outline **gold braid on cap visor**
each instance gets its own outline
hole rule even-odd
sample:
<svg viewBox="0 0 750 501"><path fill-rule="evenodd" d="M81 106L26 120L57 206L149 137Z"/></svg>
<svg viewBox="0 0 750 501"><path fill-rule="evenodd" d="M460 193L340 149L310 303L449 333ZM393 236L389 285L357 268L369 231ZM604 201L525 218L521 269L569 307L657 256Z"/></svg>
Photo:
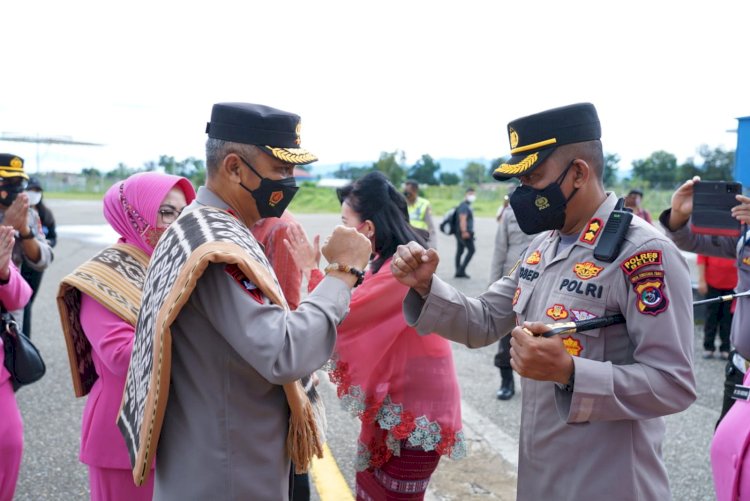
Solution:
<svg viewBox="0 0 750 501"><path fill-rule="evenodd" d="M273 156L285 162L295 164L302 164L314 162L318 158L305 150L299 149L300 153L296 153L291 149L273 147L269 146L264 147L269 150Z"/></svg>
<svg viewBox="0 0 750 501"><path fill-rule="evenodd" d="M518 163L516 164L501 164L499 168L494 172L498 172L502 174L509 174L513 175L524 171L528 169L534 165L538 158L538 151L528 156Z"/></svg>

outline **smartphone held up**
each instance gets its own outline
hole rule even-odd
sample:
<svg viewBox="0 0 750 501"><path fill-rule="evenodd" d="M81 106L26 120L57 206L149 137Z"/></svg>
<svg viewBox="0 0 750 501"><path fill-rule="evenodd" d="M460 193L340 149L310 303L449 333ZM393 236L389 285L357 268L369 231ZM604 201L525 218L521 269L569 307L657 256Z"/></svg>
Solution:
<svg viewBox="0 0 750 501"><path fill-rule="evenodd" d="M739 237L740 233L740 222L732 216L731 209L740 203L735 196L742 193L742 185L736 182L716 181L698 181L693 187L693 210L691 220L691 229L694 233L723 236Z"/></svg>

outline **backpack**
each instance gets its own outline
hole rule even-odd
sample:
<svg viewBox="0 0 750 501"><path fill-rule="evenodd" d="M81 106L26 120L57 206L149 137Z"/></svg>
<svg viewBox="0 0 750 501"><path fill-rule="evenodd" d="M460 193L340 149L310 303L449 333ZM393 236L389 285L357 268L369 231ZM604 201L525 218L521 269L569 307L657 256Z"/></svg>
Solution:
<svg viewBox="0 0 750 501"><path fill-rule="evenodd" d="M455 233L456 219L457 213L456 211L457 207L455 207L446 212L442 221L440 224L440 229L443 233L447 235L451 235Z"/></svg>

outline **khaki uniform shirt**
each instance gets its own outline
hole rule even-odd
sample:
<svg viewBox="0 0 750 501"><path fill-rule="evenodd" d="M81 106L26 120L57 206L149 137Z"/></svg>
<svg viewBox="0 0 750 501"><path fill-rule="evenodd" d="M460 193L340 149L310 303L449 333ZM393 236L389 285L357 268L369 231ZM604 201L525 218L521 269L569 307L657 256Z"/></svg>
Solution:
<svg viewBox="0 0 750 501"><path fill-rule="evenodd" d="M528 235L521 230L519 226L514 212L510 205L503 209L501 218L498 224L495 239L495 244L489 279L490 284L498 280L510 271L519 258L521 253L526 249L536 235Z"/></svg>
<svg viewBox="0 0 750 501"><path fill-rule="evenodd" d="M671 496L661 451L665 428L662 416L684 410L696 399L692 362L693 318L691 286L686 262L674 245L645 221L634 217L618 258L610 264L593 258L593 250L617 198L611 193L573 245L556 254L559 232L545 232L534 240L511 275L504 277L478 298L468 298L435 276L425 301L412 289L405 299L404 311L407 321L421 333L434 332L473 348L491 344L522 321L571 321L622 313L628 323L562 337L566 348L574 356L575 382L572 393L553 383L522 378L522 409L519 459L518 500L668 500Z"/></svg>
<svg viewBox="0 0 750 501"><path fill-rule="evenodd" d="M290 462L285 446L288 428L289 409L282 385L311 374L329 359L335 345L336 327L348 310L351 292L344 282L329 276L292 312L273 305L248 281L239 282L228 273L223 264L210 264L199 280L190 298L172 326L172 361L170 389L156 459L154 500L225 500L282 501L289 498ZM189 211L202 205L226 209L227 205L206 187L200 187L196 201L184 210Z"/></svg>

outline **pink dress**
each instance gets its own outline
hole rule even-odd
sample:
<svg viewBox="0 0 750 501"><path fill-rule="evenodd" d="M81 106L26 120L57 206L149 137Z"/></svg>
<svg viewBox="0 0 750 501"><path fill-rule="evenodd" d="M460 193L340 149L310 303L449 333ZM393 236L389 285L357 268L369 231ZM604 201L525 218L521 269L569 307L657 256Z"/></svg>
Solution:
<svg viewBox="0 0 750 501"><path fill-rule="evenodd" d="M711 461L717 501L750 501L750 401L744 400L737 400L719 424L711 444ZM750 386L750 371L746 371L743 386Z"/></svg>
<svg viewBox="0 0 750 501"><path fill-rule="evenodd" d="M151 500L153 492L153 474L149 475L149 480L142 488L134 485L126 443L115 423L121 402L134 338L134 328L88 295L82 294L80 319L82 327L92 346L92 356L98 377L88 396L83 415L80 460L88 465L92 500Z"/></svg>
<svg viewBox="0 0 750 501"><path fill-rule="evenodd" d="M0 338L0 501L12 501L21 463L23 444L23 425L21 417L16 401L9 374L4 365L4 353L2 340ZM11 311L21 309L27 304L32 292L30 286L23 280L16 267L11 262L10 267L10 275L8 283L0 286L0 299L7 310Z"/></svg>

